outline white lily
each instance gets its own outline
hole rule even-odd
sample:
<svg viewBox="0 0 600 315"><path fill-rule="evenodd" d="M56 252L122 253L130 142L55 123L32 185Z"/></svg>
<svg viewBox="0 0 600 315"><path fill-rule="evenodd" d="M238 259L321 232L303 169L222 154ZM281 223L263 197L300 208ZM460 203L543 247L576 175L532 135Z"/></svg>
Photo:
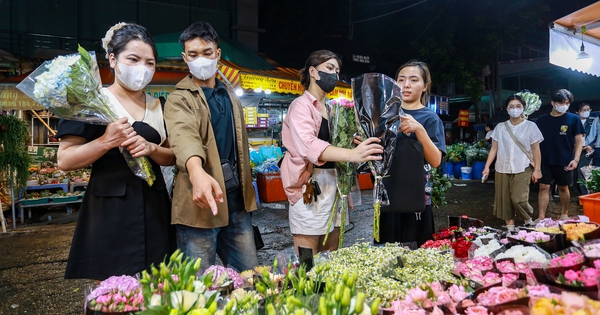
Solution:
<svg viewBox="0 0 600 315"><path fill-rule="evenodd" d="M170 294L171 303L171 307L180 310L185 313L192 309L195 309L204 307L206 301L204 295L200 294L196 292L192 292L184 290L172 292Z"/></svg>

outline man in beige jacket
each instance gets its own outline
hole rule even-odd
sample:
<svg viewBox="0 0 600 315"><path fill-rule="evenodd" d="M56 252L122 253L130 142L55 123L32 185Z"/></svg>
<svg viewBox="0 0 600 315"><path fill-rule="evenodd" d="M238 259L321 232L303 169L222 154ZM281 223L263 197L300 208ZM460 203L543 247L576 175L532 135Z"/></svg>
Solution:
<svg viewBox="0 0 600 315"><path fill-rule="evenodd" d="M169 95L165 108L165 119L170 141L177 160L178 173L173 195L172 224L176 224L177 246L188 256L202 258L201 272L214 265L217 253L225 266L229 266L240 271L250 269L258 264L250 212L258 209L251 177L247 134L243 122L243 114L240 100L233 92L230 86L216 79L217 62L221 55L218 35L211 25L205 22L196 22L187 28L180 37L180 43L184 51L181 55L192 73L177 84L175 91Z"/></svg>

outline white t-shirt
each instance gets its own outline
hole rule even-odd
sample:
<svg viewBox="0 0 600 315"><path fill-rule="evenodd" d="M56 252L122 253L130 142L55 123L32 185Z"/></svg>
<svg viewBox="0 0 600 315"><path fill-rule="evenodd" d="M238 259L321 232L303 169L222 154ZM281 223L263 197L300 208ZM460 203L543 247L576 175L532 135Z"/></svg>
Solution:
<svg viewBox="0 0 600 315"><path fill-rule="evenodd" d="M512 138L506 128L505 123L499 123L494 130L491 137L498 142L498 148L495 167L496 172L507 174L515 174L522 173L528 167L531 162L527 156L519 147ZM508 122L509 127L517 139L533 157L530 145L543 141L543 136L536 124L525 119L523 122L515 126Z"/></svg>

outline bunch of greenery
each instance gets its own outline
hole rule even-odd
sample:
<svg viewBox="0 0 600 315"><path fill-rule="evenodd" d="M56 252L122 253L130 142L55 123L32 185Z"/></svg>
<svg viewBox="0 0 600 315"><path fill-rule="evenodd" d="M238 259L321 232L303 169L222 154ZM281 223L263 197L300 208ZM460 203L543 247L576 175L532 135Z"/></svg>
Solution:
<svg viewBox="0 0 600 315"><path fill-rule="evenodd" d="M437 208L442 205L447 205L446 196L447 191L452 185L447 177L443 176L441 168L432 168L430 175L430 182L432 190L432 194L431 199L433 206Z"/></svg>
<svg viewBox="0 0 600 315"><path fill-rule="evenodd" d="M482 140L475 142L466 148L465 153L468 166L472 166L474 162L485 162L489 153L489 145L486 140Z"/></svg>
<svg viewBox="0 0 600 315"><path fill-rule="evenodd" d="M0 115L0 173L5 175L0 178L7 187L24 188L28 179L29 173L29 167L32 162L31 156L27 153L27 141L29 136L27 123L17 117L10 115Z"/></svg>
<svg viewBox="0 0 600 315"><path fill-rule="evenodd" d="M581 185L585 186L589 191L591 193L599 192L600 190L600 169L595 168L591 170L590 176L586 179L579 179L578 182Z"/></svg>
<svg viewBox="0 0 600 315"><path fill-rule="evenodd" d="M466 150L469 145L467 143L461 142L457 142L459 143L452 144L446 147L446 157L448 162L455 163L461 162L466 160Z"/></svg>

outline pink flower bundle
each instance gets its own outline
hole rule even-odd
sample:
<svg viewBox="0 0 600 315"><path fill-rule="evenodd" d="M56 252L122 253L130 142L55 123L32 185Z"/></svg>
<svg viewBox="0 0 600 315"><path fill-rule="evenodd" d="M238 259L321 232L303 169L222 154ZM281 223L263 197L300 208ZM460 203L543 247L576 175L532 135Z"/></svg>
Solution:
<svg viewBox="0 0 600 315"><path fill-rule="evenodd" d="M480 284L485 287L488 286L502 282L503 285L509 285L518 279L519 276L517 274L513 273L500 274L495 272L491 272L487 271L484 275L473 275L467 278Z"/></svg>
<svg viewBox="0 0 600 315"><path fill-rule="evenodd" d="M99 286L92 291L87 297L87 307L92 310L104 312L128 312L142 310L144 307L144 298L142 294L142 287L138 280L132 277L123 275L124 276L113 276L101 282Z"/></svg>
<svg viewBox="0 0 600 315"><path fill-rule="evenodd" d="M524 273L529 269L526 263L524 263L520 262L516 263L510 260L504 260L500 261L496 261L496 267L500 272L505 273Z"/></svg>
<svg viewBox="0 0 600 315"><path fill-rule="evenodd" d="M388 311L394 311L394 314L400 314L404 315L413 314L444 314L440 307L445 306L451 313L456 314L456 305L470 295L464 287L454 284L445 289L443 285L438 282L427 284L423 284L409 290L404 300L397 300L392 302Z"/></svg>
<svg viewBox="0 0 600 315"><path fill-rule="evenodd" d="M585 254L585 256L590 257L600 257L600 243L596 242L596 243L589 244L585 244L583 247L583 250Z"/></svg>
<svg viewBox="0 0 600 315"><path fill-rule="evenodd" d="M494 266L493 265L493 261L490 257L484 256L479 256L472 259L469 259L465 261L461 261L459 260L455 262L454 269L455 273L462 275L468 278L473 275L477 275L481 276L483 274L482 271L492 270Z"/></svg>
<svg viewBox="0 0 600 315"><path fill-rule="evenodd" d="M567 254L552 258L550 261L550 267L570 267L584 262L584 257L581 253L577 252L569 252Z"/></svg>
<svg viewBox="0 0 600 315"><path fill-rule="evenodd" d="M353 108L354 106L354 102L348 99L342 98L339 98L331 100L332 104L333 106L333 104L348 108Z"/></svg>
<svg viewBox="0 0 600 315"><path fill-rule="evenodd" d="M598 282L598 278L600 275L600 269L596 269L600 267L600 260L596 260L594 263L595 268L592 268L584 266L578 270L567 270L563 273L558 274L555 280L558 283L565 285L580 287L595 287Z"/></svg>
<svg viewBox="0 0 600 315"><path fill-rule="evenodd" d="M212 290L215 290L229 281L233 281L234 289L240 288L244 286L245 280L234 270L230 268L222 266L217 265L213 265L208 268L203 274L206 275L212 273L213 284L211 287Z"/></svg>
<svg viewBox="0 0 600 315"><path fill-rule="evenodd" d="M497 305L517 300L517 299L526 297L527 295L526 291L520 288L509 288L502 286L495 286L484 292L479 294L476 299L479 305L486 306L490 306Z"/></svg>
<svg viewBox="0 0 600 315"><path fill-rule="evenodd" d="M542 232L534 231L529 232L525 230L520 230L516 235L510 236L513 238L530 243L540 243L550 241L550 236Z"/></svg>

